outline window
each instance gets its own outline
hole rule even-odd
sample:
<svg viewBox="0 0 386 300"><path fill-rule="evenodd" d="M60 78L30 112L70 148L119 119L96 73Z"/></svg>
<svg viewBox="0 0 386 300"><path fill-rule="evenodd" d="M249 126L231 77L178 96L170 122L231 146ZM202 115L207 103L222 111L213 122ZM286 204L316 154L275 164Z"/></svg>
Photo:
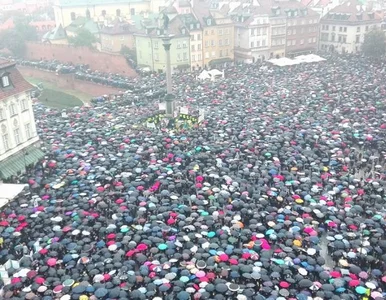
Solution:
<svg viewBox="0 0 386 300"><path fill-rule="evenodd" d="M27 102L26 99L22 99L21 102L21 107L22 111L29 109L28 108Z"/></svg>
<svg viewBox="0 0 386 300"><path fill-rule="evenodd" d="M223 57L223 50L220 50L219 53L219 57Z"/></svg>
<svg viewBox="0 0 386 300"><path fill-rule="evenodd" d="M225 56L229 56L229 49L225 49Z"/></svg>
<svg viewBox="0 0 386 300"><path fill-rule="evenodd" d="M195 45L191 45L191 51L194 52L195 50Z"/></svg>
<svg viewBox="0 0 386 300"><path fill-rule="evenodd" d="M204 34L207 35L208 35L208 30L205 30Z"/></svg>
<svg viewBox="0 0 386 300"><path fill-rule="evenodd" d="M31 137L31 130L30 123L26 123L28 124L25 124L25 130L27 139L30 139Z"/></svg>
<svg viewBox="0 0 386 300"><path fill-rule="evenodd" d="M0 108L0 120L4 120L5 118L5 113L4 109Z"/></svg>
<svg viewBox="0 0 386 300"><path fill-rule="evenodd" d="M17 114L16 110L16 106L13 102L10 106L10 112L11 116L13 116Z"/></svg>
<svg viewBox="0 0 386 300"><path fill-rule="evenodd" d="M254 42L251 42L251 48L254 48Z"/></svg>
<svg viewBox="0 0 386 300"><path fill-rule="evenodd" d="M287 42L287 46L291 46L291 40L288 40ZM275 44L276 46L276 41Z"/></svg>
<svg viewBox="0 0 386 300"><path fill-rule="evenodd" d="M361 31L361 27L359 25L357 28L357 32L360 32Z"/></svg>
<svg viewBox="0 0 386 300"><path fill-rule="evenodd" d="M212 36L213 34L214 36L215 32L212 28L211 33Z"/></svg>
<svg viewBox="0 0 386 300"><path fill-rule="evenodd" d="M73 22L76 18L76 16L75 12L71 12L71 19Z"/></svg>
<svg viewBox="0 0 386 300"><path fill-rule="evenodd" d="M181 47L181 42L178 42L177 45L177 49L180 49Z"/></svg>
<svg viewBox="0 0 386 300"><path fill-rule="evenodd" d="M225 45L229 45L229 39L225 39Z"/></svg>
<svg viewBox="0 0 386 300"><path fill-rule="evenodd" d="M209 52L205 52L205 58L208 59L209 57Z"/></svg>
<svg viewBox="0 0 386 300"><path fill-rule="evenodd" d="M309 44L312 43L312 38L308 38L308 42Z"/></svg>
<svg viewBox="0 0 386 300"><path fill-rule="evenodd" d="M301 39L300 42L301 45L305 44L304 43L304 39Z"/></svg>
<svg viewBox="0 0 386 300"><path fill-rule="evenodd" d="M159 44L158 41L155 41L154 44L154 49L158 49L159 48Z"/></svg>
<svg viewBox="0 0 386 300"><path fill-rule="evenodd" d="M316 43L316 37L313 38L313 43Z"/></svg>
<svg viewBox="0 0 386 300"><path fill-rule="evenodd" d="M177 61L181 61L181 55L179 52L177 55Z"/></svg>
<svg viewBox="0 0 386 300"><path fill-rule="evenodd" d="M211 40L211 45L212 47L215 46L215 40Z"/></svg>
<svg viewBox="0 0 386 300"><path fill-rule="evenodd" d="M205 41L205 47L208 47L209 45L209 41Z"/></svg>
<svg viewBox="0 0 386 300"><path fill-rule="evenodd" d="M198 61L201 61L202 59L202 58L201 54L198 54Z"/></svg>
<svg viewBox="0 0 386 300"><path fill-rule="evenodd" d="M135 15L135 8L131 8L130 11L130 15L133 16Z"/></svg>
<svg viewBox="0 0 386 300"><path fill-rule="evenodd" d="M332 28L332 31L335 31L336 29L336 27L334 25Z"/></svg>
<svg viewBox="0 0 386 300"><path fill-rule="evenodd" d="M340 25L339 30L339 32L342 32L343 29Z"/></svg>
<svg viewBox="0 0 386 300"><path fill-rule="evenodd" d="M9 150L9 139L8 134L3 134L2 139L4 147L4 148L6 151Z"/></svg>
<svg viewBox="0 0 386 300"><path fill-rule="evenodd" d="M9 78L8 75L6 75L2 77L2 87L6 87L10 86Z"/></svg>
<svg viewBox="0 0 386 300"><path fill-rule="evenodd" d="M223 30L221 29L219 29L218 33L219 35L223 35Z"/></svg>
<svg viewBox="0 0 386 300"><path fill-rule="evenodd" d="M105 17L106 15L106 10L102 10L102 16Z"/></svg>
<svg viewBox="0 0 386 300"><path fill-rule="evenodd" d="M288 35L292 35L292 30L288 30L287 33Z"/></svg>
<svg viewBox="0 0 386 300"><path fill-rule="evenodd" d="M369 26L366 26L365 29L366 33L369 29Z"/></svg>
<svg viewBox="0 0 386 300"><path fill-rule="evenodd" d="M344 32L347 32L347 27L344 27Z"/></svg>
<svg viewBox="0 0 386 300"><path fill-rule="evenodd" d="M223 40L221 38L219 41L219 46L222 46L223 44Z"/></svg>
<svg viewBox="0 0 386 300"><path fill-rule="evenodd" d="M356 38L356 43L360 43L360 35L357 35Z"/></svg>
<svg viewBox="0 0 386 300"><path fill-rule="evenodd" d="M88 8L86 11L86 18L89 19L91 18L90 10Z"/></svg>
<svg viewBox="0 0 386 300"><path fill-rule="evenodd" d="M229 28L226 28L225 30L225 34L228 35L230 32Z"/></svg>
<svg viewBox="0 0 386 300"><path fill-rule="evenodd" d="M256 43L256 47L260 47L260 41L257 41Z"/></svg>
<svg viewBox="0 0 386 300"><path fill-rule="evenodd" d="M266 44L266 40L264 40L266 39L262 40L262 46L264 47Z"/></svg>
<svg viewBox="0 0 386 300"><path fill-rule="evenodd" d="M262 35L267 35L267 28L263 27L265 28L262 28Z"/></svg>
<svg viewBox="0 0 386 300"><path fill-rule="evenodd" d="M216 56L216 52L214 51L212 51L211 56L214 57Z"/></svg>
<svg viewBox="0 0 386 300"><path fill-rule="evenodd" d="M184 52L183 55L183 60L186 61L188 60L188 57L187 52Z"/></svg>
<svg viewBox="0 0 386 300"><path fill-rule="evenodd" d="M195 62L195 55L193 53L192 58L192 62Z"/></svg>
<svg viewBox="0 0 386 300"><path fill-rule="evenodd" d="M201 48L201 44L198 44L197 46L197 50L200 51L201 51L202 47Z"/></svg>
<svg viewBox="0 0 386 300"><path fill-rule="evenodd" d="M122 10L118 9L116 11L116 16L119 17L121 16L121 11Z"/></svg>
<svg viewBox="0 0 386 300"><path fill-rule="evenodd" d="M197 34L197 40L201 40L201 34Z"/></svg>
<svg viewBox="0 0 386 300"><path fill-rule="evenodd" d="M332 33L331 36L331 41L334 42L335 42L335 33Z"/></svg>
<svg viewBox="0 0 386 300"><path fill-rule="evenodd" d="M15 128L17 129L14 129L14 136L16 145L19 145L21 143L20 138L20 132L19 128Z"/></svg>
<svg viewBox="0 0 386 300"><path fill-rule="evenodd" d="M159 61L159 54L157 53L155 53L154 58L155 61Z"/></svg>
<svg viewBox="0 0 386 300"><path fill-rule="evenodd" d="M191 36L191 41L194 41L195 39L195 37L193 33Z"/></svg>
<svg viewBox="0 0 386 300"><path fill-rule="evenodd" d="M250 29L250 34L251 36L255 36L255 29Z"/></svg>
<svg viewBox="0 0 386 300"><path fill-rule="evenodd" d="M212 21L209 17L207 20L207 25L210 26L212 25Z"/></svg>

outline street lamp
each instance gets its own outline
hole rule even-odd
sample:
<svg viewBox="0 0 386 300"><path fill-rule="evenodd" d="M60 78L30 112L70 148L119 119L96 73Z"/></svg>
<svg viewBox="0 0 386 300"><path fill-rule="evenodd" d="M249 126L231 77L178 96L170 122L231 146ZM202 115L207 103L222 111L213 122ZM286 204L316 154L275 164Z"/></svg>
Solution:
<svg viewBox="0 0 386 300"><path fill-rule="evenodd" d="M166 107L166 116L170 118L174 118L175 104L175 96L173 95L172 84L171 63L171 56L170 51L171 43L171 39L174 35L166 35L162 37L163 44L166 54L166 75L167 89L167 93L165 97Z"/></svg>

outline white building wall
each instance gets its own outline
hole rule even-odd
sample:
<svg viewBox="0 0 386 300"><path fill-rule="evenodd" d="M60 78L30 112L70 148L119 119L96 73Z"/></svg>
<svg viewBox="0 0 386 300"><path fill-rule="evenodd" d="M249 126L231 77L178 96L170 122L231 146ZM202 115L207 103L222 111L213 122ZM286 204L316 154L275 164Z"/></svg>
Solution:
<svg viewBox="0 0 386 300"><path fill-rule="evenodd" d="M4 119L0 120L0 161L1 161L14 154L26 147L38 142L39 138L37 132L32 106L32 100L28 93L21 93L0 102L0 109L2 109L4 114ZM19 129L20 143L16 145L16 141L14 131L17 127ZM3 138L6 133L8 136L8 150L6 149ZM12 116L11 113L11 106L15 104L15 110L16 114ZM25 124L29 124L30 137L28 138ZM25 109L24 110L22 104L24 99L26 104Z"/></svg>

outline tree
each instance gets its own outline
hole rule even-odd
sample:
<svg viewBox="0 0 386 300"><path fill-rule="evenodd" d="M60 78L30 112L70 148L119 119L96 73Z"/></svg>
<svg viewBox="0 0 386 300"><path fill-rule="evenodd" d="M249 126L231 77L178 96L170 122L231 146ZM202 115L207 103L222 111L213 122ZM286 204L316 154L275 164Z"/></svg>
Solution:
<svg viewBox="0 0 386 300"><path fill-rule="evenodd" d="M10 29L0 33L0 49L8 49L14 56L19 57L23 56L25 52L26 48L26 44L23 35L14 29Z"/></svg>
<svg viewBox="0 0 386 300"><path fill-rule="evenodd" d="M376 29L370 31L365 34L364 42L362 48L363 53L367 56L374 57L381 57L385 55L386 47L386 39L385 34L382 30Z"/></svg>
<svg viewBox="0 0 386 300"><path fill-rule="evenodd" d="M79 47L83 46L92 48L94 43L98 42L97 41L97 38L89 31L86 29L83 28L79 29L75 37L69 37L69 44Z"/></svg>

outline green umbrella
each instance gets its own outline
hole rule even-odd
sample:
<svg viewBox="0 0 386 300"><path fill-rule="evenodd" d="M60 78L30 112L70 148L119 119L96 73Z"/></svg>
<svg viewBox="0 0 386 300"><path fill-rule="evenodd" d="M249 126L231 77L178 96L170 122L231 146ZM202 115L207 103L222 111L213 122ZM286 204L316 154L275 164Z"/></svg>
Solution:
<svg viewBox="0 0 386 300"><path fill-rule="evenodd" d="M207 235L209 238L213 238L216 234L215 232L211 231L210 232L209 231Z"/></svg>
<svg viewBox="0 0 386 300"><path fill-rule="evenodd" d="M63 286L71 286L76 282L72 279L67 279L63 282Z"/></svg>
<svg viewBox="0 0 386 300"><path fill-rule="evenodd" d="M125 233L129 231L129 227L127 225L123 225L120 230L120 232Z"/></svg>
<svg viewBox="0 0 386 300"><path fill-rule="evenodd" d="M180 281L185 283L189 281L189 277L185 276L181 276L180 279Z"/></svg>

